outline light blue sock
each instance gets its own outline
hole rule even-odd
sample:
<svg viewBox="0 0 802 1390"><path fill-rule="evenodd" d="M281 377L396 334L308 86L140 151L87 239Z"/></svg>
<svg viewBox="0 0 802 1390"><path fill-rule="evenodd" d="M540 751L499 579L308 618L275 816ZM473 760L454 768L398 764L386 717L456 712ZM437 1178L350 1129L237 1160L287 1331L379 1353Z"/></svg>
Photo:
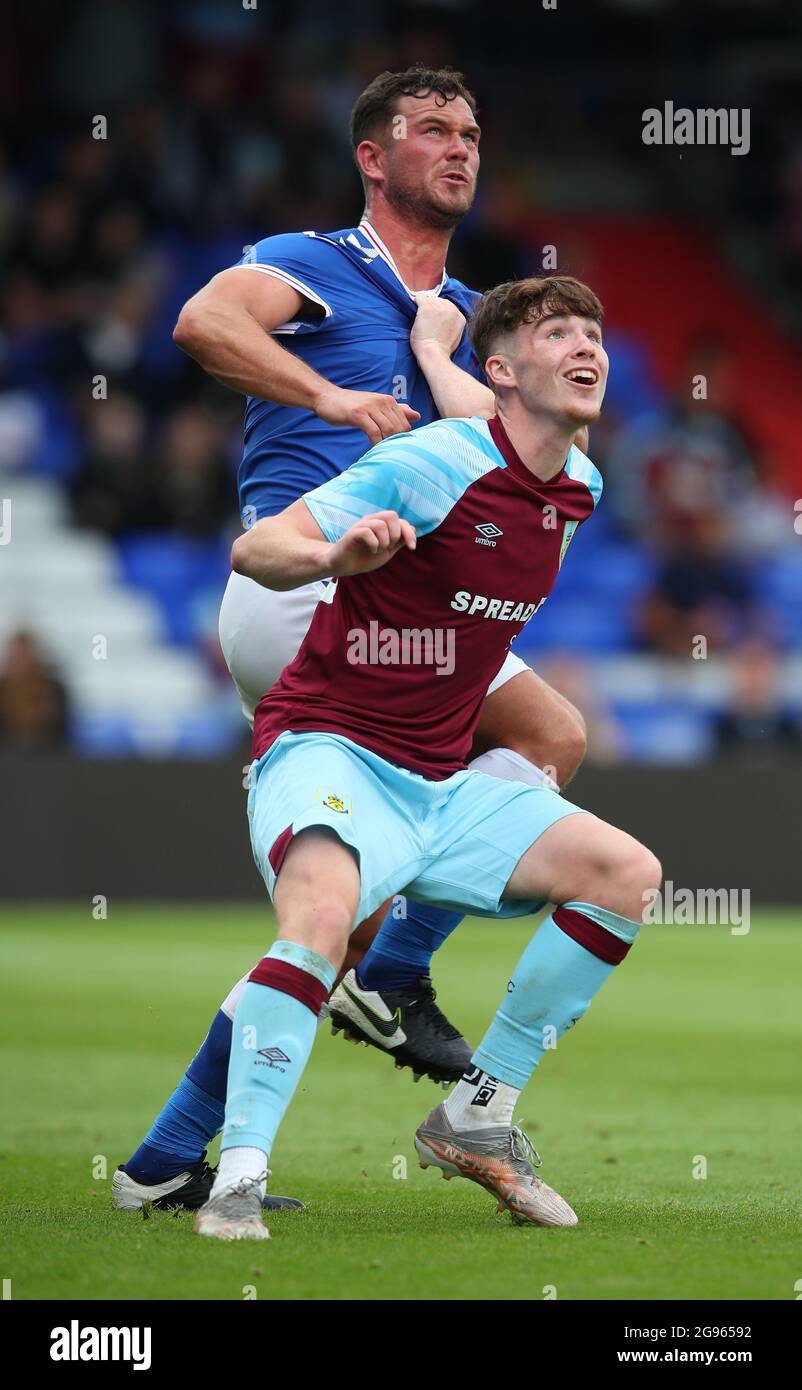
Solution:
<svg viewBox="0 0 802 1390"><path fill-rule="evenodd" d="M473 1064L504 1083L522 1091L545 1052L553 1047L558 1038L584 1015L593 998L634 941L641 924L589 904L576 902L563 905L545 918L521 956L507 988L507 994L473 1058Z"/></svg>
<svg viewBox="0 0 802 1390"><path fill-rule="evenodd" d="M306 1065L316 1035L319 1007L332 988L337 972L332 964L318 953L291 942L277 941L252 973L240 997L234 1016L222 1150L243 1146L257 1148L269 1155L279 1126Z"/></svg>

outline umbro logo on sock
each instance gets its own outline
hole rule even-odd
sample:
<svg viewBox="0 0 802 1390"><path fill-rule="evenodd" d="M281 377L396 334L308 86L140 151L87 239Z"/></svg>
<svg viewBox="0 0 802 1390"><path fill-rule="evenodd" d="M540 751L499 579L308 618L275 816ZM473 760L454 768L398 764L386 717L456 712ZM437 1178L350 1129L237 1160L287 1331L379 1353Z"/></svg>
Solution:
<svg viewBox="0 0 802 1390"><path fill-rule="evenodd" d="M284 1067L278 1064L283 1063L290 1063L291 1059L284 1051L277 1047L267 1047L269 1048L259 1049L257 1055L266 1058L265 1063L257 1063L257 1065L266 1065L272 1068L284 1071Z"/></svg>

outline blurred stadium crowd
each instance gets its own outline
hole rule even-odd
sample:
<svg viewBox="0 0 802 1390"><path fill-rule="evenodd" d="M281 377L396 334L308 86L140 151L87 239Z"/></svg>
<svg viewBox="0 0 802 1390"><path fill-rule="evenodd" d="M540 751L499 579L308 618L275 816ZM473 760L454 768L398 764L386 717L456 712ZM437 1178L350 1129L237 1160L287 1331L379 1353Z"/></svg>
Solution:
<svg viewBox="0 0 802 1390"><path fill-rule="evenodd" d="M241 437L242 401L213 383L172 345L171 329L183 301L251 242L271 232L352 225L362 209L346 133L350 105L375 73L419 60L460 66L479 97L484 163L478 206L455 240L449 269L476 288L540 269L544 245L557 247L558 269L587 277L607 304L612 384L590 451L606 478L605 506L577 537L555 593L522 638L519 650L586 711L593 759L679 762L755 749L758 756L802 748L802 511L802 360L797 333L802 321L802 108L794 82L802 40L779 6L763 5L757 32L743 7L612 3L508 16L499 29L473 3L407 4L376 12L362 3L240 6L218 0L171 5L90 2L27 8L5 32L1 90L0 241L5 270L0 298L0 493L11 500L0 555L0 743L34 749L70 745L87 754L219 754L240 744L245 730L216 645L216 614L237 519L235 476ZM689 105L716 105L735 90L752 112L752 151L744 158L709 149L657 155L640 141L640 112L670 96Z"/></svg>

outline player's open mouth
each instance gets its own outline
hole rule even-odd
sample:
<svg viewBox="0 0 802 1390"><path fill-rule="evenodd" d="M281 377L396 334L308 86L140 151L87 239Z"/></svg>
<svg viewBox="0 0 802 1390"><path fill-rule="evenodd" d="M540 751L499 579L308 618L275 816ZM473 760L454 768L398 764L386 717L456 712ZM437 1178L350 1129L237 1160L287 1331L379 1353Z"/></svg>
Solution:
<svg viewBox="0 0 802 1390"><path fill-rule="evenodd" d="M591 389L595 387L599 379L598 371L594 368L576 368L565 374L565 379L574 385L587 389Z"/></svg>
<svg viewBox="0 0 802 1390"><path fill-rule="evenodd" d="M470 182L464 174L454 172L449 172L441 176L447 181L454 183L467 184Z"/></svg>

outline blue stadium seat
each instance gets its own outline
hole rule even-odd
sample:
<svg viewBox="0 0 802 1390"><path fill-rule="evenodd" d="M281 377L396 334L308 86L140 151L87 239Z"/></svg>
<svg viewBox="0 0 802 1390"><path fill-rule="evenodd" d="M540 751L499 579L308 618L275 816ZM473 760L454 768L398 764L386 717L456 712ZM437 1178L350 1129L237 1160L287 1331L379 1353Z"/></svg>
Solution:
<svg viewBox="0 0 802 1390"><path fill-rule="evenodd" d="M212 758L226 755L242 741L245 728L239 708L220 707L202 711L196 716L180 716L152 726L117 714L80 714L71 721L71 743L81 755L91 757L141 757Z"/></svg>
<svg viewBox="0 0 802 1390"><path fill-rule="evenodd" d="M760 595L775 611L779 620L782 640L792 646L802 646L802 540L799 541L799 552L786 551L758 567L756 573Z"/></svg>
<svg viewBox="0 0 802 1390"><path fill-rule="evenodd" d="M148 593L161 605L169 639L179 645L191 645L197 633L197 599L199 594L210 587L218 587L221 595L229 572L229 546L227 540L215 539L208 541L160 533L141 533L125 538L118 547L123 578L131 585Z"/></svg>
<svg viewBox="0 0 802 1390"><path fill-rule="evenodd" d="M614 367L609 376L605 397L605 408L608 412L614 410L628 416L664 408L667 403L667 394L657 379L657 374L650 357L649 346L645 339L607 328L605 335L605 345Z"/></svg>
<svg viewBox="0 0 802 1390"><path fill-rule="evenodd" d="M709 714L682 700L666 700L633 705L627 704L614 705L614 712L624 732L627 758L641 763L683 764L705 759L713 750L713 720Z"/></svg>
<svg viewBox="0 0 802 1390"><path fill-rule="evenodd" d="M644 595L651 587L655 571L655 563L650 555L630 544L606 539L600 544L589 537L590 526L579 531L571 542L555 588L555 594L587 595L593 604L602 605L606 601L631 601Z"/></svg>
<svg viewBox="0 0 802 1390"><path fill-rule="evenodd" d="M583 528L572 541L553 592L519 639L518 647L539 652L568 649L582 653L607 653L631 649L635 643L634 613L637 605L651 586L655 563L650 556L628 544L607 539L598 544L585 537Z"/></svg>
<svg viewBox="0 0 802 1390"><path fill-rule="evenodd" d="M611 603L597 604L592 597L561 596L555 592L532 619L515 644L515 651L526 658L527 653L540 654L549 652L594 653L607 653L619 651L631 645L631 634L628 615L621 605Z"/></svg>

